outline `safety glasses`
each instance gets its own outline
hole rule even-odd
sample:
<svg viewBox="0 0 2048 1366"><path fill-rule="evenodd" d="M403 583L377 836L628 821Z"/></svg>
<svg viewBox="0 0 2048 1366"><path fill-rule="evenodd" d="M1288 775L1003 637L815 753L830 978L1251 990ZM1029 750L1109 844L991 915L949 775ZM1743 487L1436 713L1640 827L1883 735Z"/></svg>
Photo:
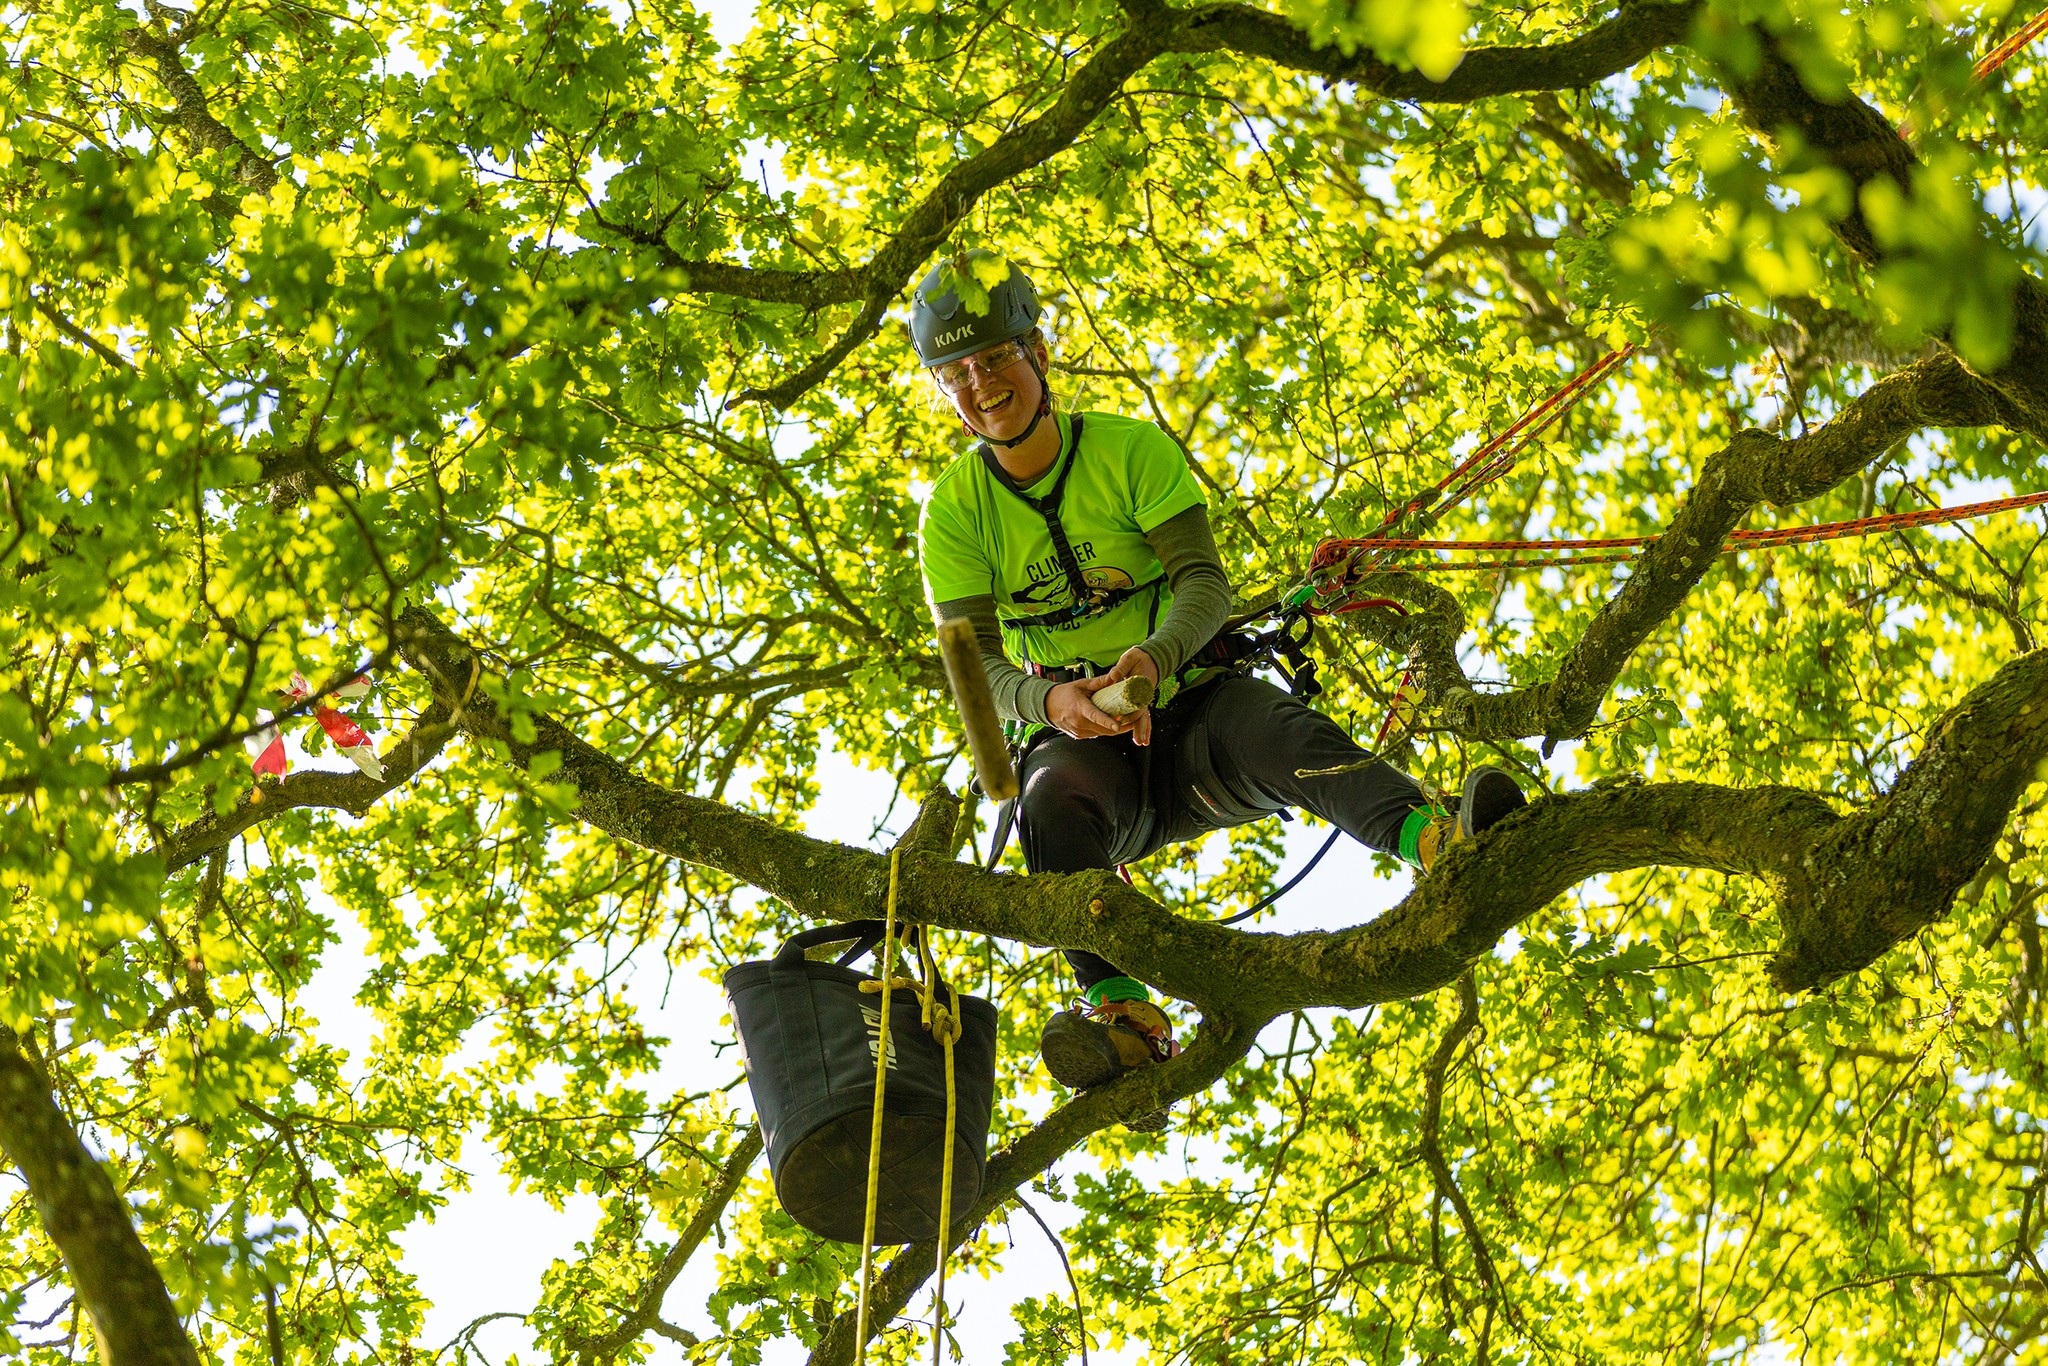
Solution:
<svg viewBox="0 0 2048 1366"><path fill-rule="evenodd" d="M973 356L931 367L930 372L940 387L948 394L957 394L969 388L972 382L972 372L977 369L985 376L992 376L1017 364L1025 358L1024 344L1019 340L1010 340L991 347Z"/></svg>

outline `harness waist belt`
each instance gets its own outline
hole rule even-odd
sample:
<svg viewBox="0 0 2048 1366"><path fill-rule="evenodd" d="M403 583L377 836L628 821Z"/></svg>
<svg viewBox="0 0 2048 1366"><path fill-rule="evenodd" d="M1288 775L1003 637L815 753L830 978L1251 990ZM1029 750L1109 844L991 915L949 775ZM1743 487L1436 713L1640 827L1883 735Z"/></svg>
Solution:
<svg viewBox="0 0 2048 1366"><path fill-rule="evenodd" d="M1064 683L1097 676L1109 672L1112 666L1103 666L1085 662L1066 667L1054 667L1027 661L1022 665L1024 671L1036 677L1059 683Z"/></svg>

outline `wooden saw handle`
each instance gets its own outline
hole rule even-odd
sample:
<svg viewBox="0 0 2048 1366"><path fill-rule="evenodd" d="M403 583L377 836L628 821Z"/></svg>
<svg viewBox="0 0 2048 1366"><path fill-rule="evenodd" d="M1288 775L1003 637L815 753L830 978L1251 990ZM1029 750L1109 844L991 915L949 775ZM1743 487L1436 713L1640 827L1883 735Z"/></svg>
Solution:
<svg viewBox="0 0 2048 1366"><path fill-rule="evenodd" d="M972 622L965 618L955 618L940 622L937 634L941 653L968 740L973 765L985 794L998 801L1014 798L1019 793L1019 781L1012 764L981 658Z"/></svg>
<svg viewBox="0 0 2048 1366"><path fill-rule="evenodd" d="M1094 693L1091 700L1098 710L1112 717L1124 717L1149 707L1156 698L1157 688L1152 680L1142 675L1133 675L1117 683Z"/></svg>

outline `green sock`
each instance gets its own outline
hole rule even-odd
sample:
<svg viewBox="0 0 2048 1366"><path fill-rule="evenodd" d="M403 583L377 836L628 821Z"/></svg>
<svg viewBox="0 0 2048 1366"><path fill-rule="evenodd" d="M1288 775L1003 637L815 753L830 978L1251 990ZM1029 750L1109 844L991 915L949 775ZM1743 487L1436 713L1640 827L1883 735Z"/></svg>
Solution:
<svg viewBox="0 0 2048 1366"><path fill-rule="evenodd" d="M1127 976L1115 976L1099 982L1085 989L1084 997L1091 1006L1098 1006L1110 1002L1137 1001L1150 1001L1150 994L1145 985Z"/></svg>
<svg viewBox="0 0 2048 1366"><path fill-rule="evenodd" d="M1433 805L1413 809L1404 820L1398 843L1398 858L1412 866L1420 867L1419 840L1422 833L1442 811Z"/></svg>

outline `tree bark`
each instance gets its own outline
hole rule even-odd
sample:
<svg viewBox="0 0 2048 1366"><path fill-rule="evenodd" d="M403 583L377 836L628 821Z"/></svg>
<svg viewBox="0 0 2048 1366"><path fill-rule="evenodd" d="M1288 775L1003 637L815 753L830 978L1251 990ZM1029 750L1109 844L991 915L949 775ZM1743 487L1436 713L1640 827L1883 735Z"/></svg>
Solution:
<svg viewBox="0 0 2048 1366"><path fill-rule="evenodd" d="M905 851L899 902L910 920L1042 946L1090 949L1215 1019L1255 1028L1282 1012L1313 1006L1357 1007L1420 995L1450 983L1512 927L1588 877L1650 866L1696 867L1758 877L1779 894L1788 932L1775 969L1782 981L1813 985L1857 969L1947 910L1953 891L1984 862L1996 825L2048 748L2048 651L2015 659L1970 695L1884 800L1843 818L1819 795L1790 788L1735 789L1695 783L1621 785L1540 799L1473 841L1457 845L1402 903L1368 924L1336 932L1257 934L1178 917L1106 871L1018 878L994 875L930 851ZM887 891L886 856L808 837L724 805L649 783L543 714L532 716L532 739L526 741L481 691L463 712L461 726L522 769L544 756L548 777L576 789L579 818L623 840L726 872L822 919L871 917ZM400 618L400 652L444 691L481 668L477 652L420 608ZM1901 871L1929 855L1928 822L1967 804L1977 824L1950 842L1937 875L1906 878ZM1901 872L1882 902L1858 902L1873 886L1862 871L1872 866Z"/></svg>
<svg viewBox="0 0 2048 1366"><path fill-rule="evenodd" d="M1800 144L1845 174L1855 190L1848 212L1831 224L1838 238L1865 264L1880 265L1894 257L1864 213L1864 190L1878 180L1889 180L1909 202L1916 193L1914 178L1923 167L1911 144L1881 113L1851 93L1838 101L1823 100L1807 88L1783 48L1783 41L1762 28L1754 28L1757 48L1755 69L1747 74L1733 73L1727 87L1743 120L1759 133L1778 139L1790 132ZM2012 424L2048 441L2048 289L2036 278L2022 273L2011 287L2012 347L2004 363L1980 376L2006 399L2018 416ZM1980 217L1979 232L1990 226Z"/></svg>
<svg viewBox="0 0 2048 1366"><path fill-rule="evenodd" d="M64 1259L75 1292L92 1325L104 1366L198 1366L198 1357L172 1303L160 1273L136 1233L128 1208L99 1162L92 1157L56 1105L47 1082L12 1030L0 1025L0 1150L25 1178L38 1218Z"/></svg>

